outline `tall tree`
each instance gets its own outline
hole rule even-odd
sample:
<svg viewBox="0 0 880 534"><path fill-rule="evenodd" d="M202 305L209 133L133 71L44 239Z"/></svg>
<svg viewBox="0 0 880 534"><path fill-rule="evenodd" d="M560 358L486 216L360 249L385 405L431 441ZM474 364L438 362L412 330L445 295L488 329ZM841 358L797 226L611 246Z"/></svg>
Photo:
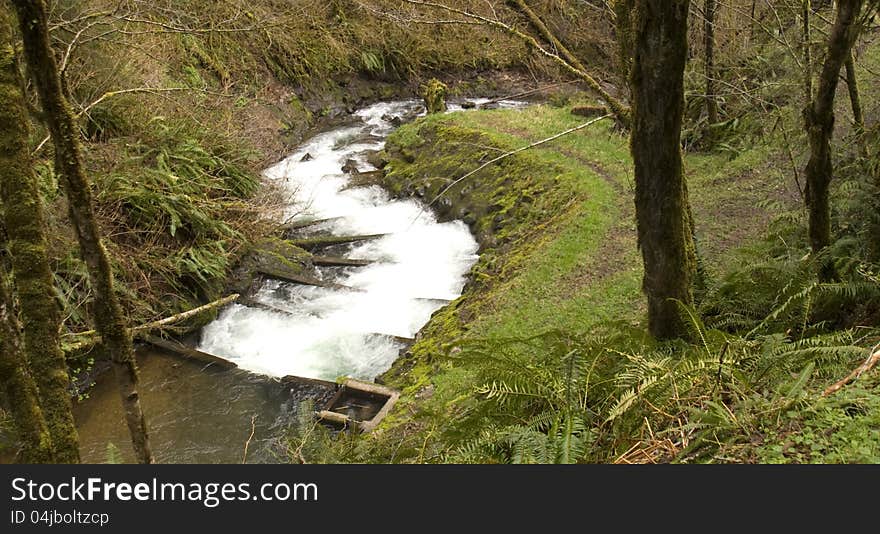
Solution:
<svg viewBox="0 0 880 534"><path fill-rule="evenodd" d="M29 124L19 71L14 57L12 19L5 10L0 15L0 117L0 195L3 203L2 213L7 232L16 291L21 302L20 316L23 326L21 350L37 385L41 408L51 435L55 461L62 463L78 463L80 459L77 433L73 417L67 364L59 342L61 321L60 308L55 296L53 277L48 258L44 214L28 147Z"/></svg>
<svg viewBox="0 0 880 534"><path fill-rule="evenodd" d="M804 111L805 124L809 141L810 155L805 172L806 183L805 198L809 213L809 234L812 252L817 255L831 243L831 231L829 189L833 174L831 143L834 127L834 103L840 72L858 35L860 25L858 21L864 0L838 0L835 20L828 39L826 56L813 99ZM835 275L833 267L828 261L820 269L819 276L821 280L832 280Z"/></svg>
<svg viewBox="0 0 880 534"><path fill-rule="evenodd" d="M635 166L635 199L639 246L643 257L644 269L643 290L647 297L650 332L659 339L683 336L687 331L676 300L687 305L693 302L692 285L696 276L696 257L686 183L684 179L680 141L684 103L683 78L688 52L687 33L689 0L636 0L633 24L634 52L630 82L632 95L633 125L631 136L631 150Z"/></svg>
<svg viewBox="0 0 880 534"><path fill-rule="evenodd" d="M846 81L852 110L854 127L860 154L864 157L868 158L868 147L864 140L865 124L857 75L856 75L854 55L851 49L845 62Z"/></svg>
<svg viewBox="0 0 880 534"><path fill-rule="evenodd" d="M89 183L86 175L79 145L79 131L73 114L63 93L58 68L50 45L46 6L43 0L12 0L17 12L23 40L26 60L37 89L55 150L55 160L67 198L69 215L77 236L82 256L88 268L90 281L95 293L95 326L111 359L136 457L141 463L152 463L152 458L145 418L139 401L137 368L132 343L132 338L115 291L111 265L102 241L93 208Z"/></svg>
<svg viewBox="0 0 880 534"><path fill-rule="evenodd" d="M808 106L813 97L813 75L812 56L811 17L812 9L811 4L811 0L802 0L801 12L802 20L802 38L803 68L804 78L803 76L805 103Z"/></svg>
<svg viewBox="0 0 880 534"><path fill-rule="evenodd" d="M704 34L705 40L704 61L706 84L706 104L708 116L708 121L710 126L719 122L719 117L718 102L715 85L715 21L717 4L716 0L705 0L704 9Z"/></svg>
<svg viewBox="0 0 880 534"><path fill-rule="evenodd" d="M0 260L0 385L12 400L10 408L12 417L21 445L16 459L23 463L51 463L54 459L50 434L39 403L36 384L28 370L20 342L18 324L13 313L10 295L7 289L7 278L5 269Z"/></svg>
<svg viewBox="0 0 880 534"><path fill-rule="evenodd" d="M618 67L624 81L629 89L628 83L632 68L632 57L634 45L633 38L633 13L635 0L613 0L612 9L614 16L614 26L618 57Z"/></svg>

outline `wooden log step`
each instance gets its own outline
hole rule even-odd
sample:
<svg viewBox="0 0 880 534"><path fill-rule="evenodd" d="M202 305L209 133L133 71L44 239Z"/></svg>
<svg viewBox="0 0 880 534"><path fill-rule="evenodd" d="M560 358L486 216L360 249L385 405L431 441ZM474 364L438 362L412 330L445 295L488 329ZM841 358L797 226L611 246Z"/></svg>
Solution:
<svg viewBox="0 0 880 534"><path fill-rule="evenodd" d="M374 262L370 260L354 259L350 258L327 256L312 256L311 260L314 265L327 266L366 266Z"/></svg>
<svg viewBox="0 0 880 534"><path fill-rule="evenodd" d="M217 365L225 369L233 369L239 367L233 362L221 357L193 349L179 342L148 334L142 334L137 337L148 343L162 349L186 358Z"/></svg>
<svg viewBox="0 0 880 534"><path fill-rule="evenodd" d="M284 232L289 232L336 221L341 219L344 217L332 217L330 218L314 219L308 220L292 221L281 226L281 230Z"/></svg>
<svg viewBox="0 0 880 534"><path fill-rule="evenodd" d="M418 297L413 300L425 302L438 303L444 305L446 305L452 302L452 300L439 298L424 298Z"/></svg>
<svg viewBox="0 0 880 534"><path fill-rule="evenodd" d="M293 315L293 313L258 301L254 299L250 298L240 298L238 303L249 308L261 309L261 310L288 315Z"/></svg>
<svg viewBox="0 0 880 534"><path fill-rule="evenodd" d="M322 247L336 245L347 244L377 239L385 236L389 234L370 234L366 235L344 236L322 236L294 239L290 239L289 242L294 245L309 250Z"/></svg>
<svg viewBox="0 0 880 534"><path fill-rule="evenodd" d="M341 290L361 292L361 289L325 281L306 275L299 274L276 270L269 268L262 268L256 271L256 272L264 277L299 285L306 285Z"/></svg>
<svg viewBox="0 0 880 534"><path fill-rule="evenodd" d="M414 343L415 339L413 338L399 336L391 335L392 334L376 333L375 332L368 335L372 335L386 337L391 338L400 343L407 345Z"/></svg>

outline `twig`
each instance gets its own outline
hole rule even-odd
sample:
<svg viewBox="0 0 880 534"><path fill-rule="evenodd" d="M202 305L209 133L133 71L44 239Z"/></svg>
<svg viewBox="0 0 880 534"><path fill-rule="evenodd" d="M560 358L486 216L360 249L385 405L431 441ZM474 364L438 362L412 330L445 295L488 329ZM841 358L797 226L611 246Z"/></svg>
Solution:
<svg viewBox="0 0 880 534"><path fill-rule="evenodd" d="M869 353L870 355L863 363L846 377L825 389L822 395L824 397L831 395L844 387L848 384L858 379L863 374L871 370L880 360L880 343L879 343L873 347Z"/></svg>
<svg viewBox="0 0 880 534"><path fill-rule="evenodd" d="M242 464L246 463L248 451L249 446L255 434L255 419L257 418L257 414L253 414L251 421L251 432L244 446L244 451L242 460Z"/></svg>
<svg viewBox="0 0 880 534"><path fill-rule="evenodd" d="M631 122L630 109L603 89L600 83L588 73L571 64L563 58L542 46L535 38L518 30L514 27L496 19L482 16L472 12L445 5L441 3L425 0L402 0L406 3L441 10L483 23L502 30L524 41L529 47L555 63L584 82L607 104L621 124L628 128Z"/></svg>

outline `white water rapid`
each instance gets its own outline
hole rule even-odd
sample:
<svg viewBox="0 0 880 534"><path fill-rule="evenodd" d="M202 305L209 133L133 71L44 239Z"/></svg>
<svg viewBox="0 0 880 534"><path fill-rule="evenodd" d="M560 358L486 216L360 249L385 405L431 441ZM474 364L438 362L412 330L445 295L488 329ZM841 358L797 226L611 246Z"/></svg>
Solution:
<svg viewBox="0 0 880 534"><path fill-rule="evenodd" d="M396 337L411 338L445 302L460 296L466 274L477 259L478 244L462 221L438 223L434 215L418 200L394 200L378 186L346 188L352 176L340 170L349 159L356 161L359 172L375 169L364 158L365 152L383 148L386 136L394 129L391 118L417 113L421 106L418 100L376 104L354 113L355 123L313 137L286 159L265 171L265 176L286 188L295 200L286 215L294 220L334 219L308 231L336 235L388 234L381 238L348 246L341 256L374 261L366 267L320 268L323 276L352 290L295 285L266 280L255 296L257 301L288 313L276 312L234 304L223 311L217 320L203 328L200 350L228 358L244 369L274 376L292 375L333 380L342 375L371 380L389 368L402 346Z"/></svg>

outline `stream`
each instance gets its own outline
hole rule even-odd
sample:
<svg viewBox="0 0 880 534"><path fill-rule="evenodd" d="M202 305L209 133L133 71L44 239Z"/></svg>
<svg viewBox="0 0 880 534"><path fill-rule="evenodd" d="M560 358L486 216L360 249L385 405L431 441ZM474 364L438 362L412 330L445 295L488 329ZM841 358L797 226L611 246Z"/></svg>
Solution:
<svg viewBox="0 0 880 534"><path fill-rule="evenodd" d="M392 198L379 186L351 186L352 174L341 169L353 160L360 173L376 169L366 161L366 153L380 149L401 118L412 118L423 113L421 100L377 103L353 113L349 123L311 137L287 158L265 171L265 179L277 182L292 198L284 218L293 221L328 220L308 228L309 233L324 235L385 234L378 239L333 247L332 254L372 262L360 267L318 267L321 279L335 283L333 287L300 286L266 279L253 299L277 311L234 304L223 310L217 319L203 328L197 349L233 360L240 369L222 370L149 349L138 350L142 401L149 423L154 454L160 463L223 463L287 461L279 451L278 442L301 400L292 397L277 378L289 375L333 381L342 376L370 381L390 368L403 346L401 338L413 338L434 312L461 294L469 269L477 260L478 244L463 221L439 222L420 200ZM113 458L131 462L130 444L112 373L103 373L86 399L74 407L84 462L101 463ZM518 107L523 103L503 100L499 107ZM450 105L450 111L460 111L460 106Z"/></svg>

